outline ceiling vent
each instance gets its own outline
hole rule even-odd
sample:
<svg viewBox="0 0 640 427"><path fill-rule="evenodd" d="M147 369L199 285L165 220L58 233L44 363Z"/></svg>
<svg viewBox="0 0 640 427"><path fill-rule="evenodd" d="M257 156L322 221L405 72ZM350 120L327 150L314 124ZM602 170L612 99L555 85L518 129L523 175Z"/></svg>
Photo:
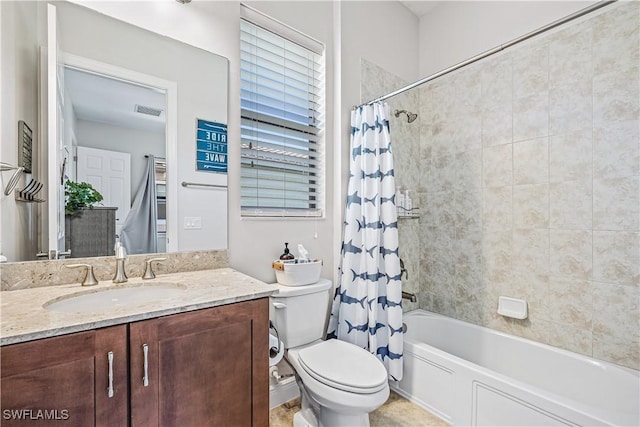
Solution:
<svg viewBox="0 0 640 427"><path fill-rule="evenodd" d="M139 113L153 116L158 117L162 114L163 110L151 107L136 104L135 107L135 112Z"/></svg>

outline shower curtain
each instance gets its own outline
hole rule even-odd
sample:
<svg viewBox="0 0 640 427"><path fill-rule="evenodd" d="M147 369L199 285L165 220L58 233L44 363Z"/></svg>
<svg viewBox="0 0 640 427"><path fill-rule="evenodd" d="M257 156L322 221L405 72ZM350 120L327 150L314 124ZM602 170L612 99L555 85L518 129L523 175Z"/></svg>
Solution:
<svg viewBox="0 0 640 427"><path fill-rule="evenodd" d="M353 343L368 350L383 362L391 378L397 380L402 378L403 333L402 328L402 298L394 170L389 127L389 108L387 104L376 103L356 108L351 115L350 177L348 185L339 282L334 296L328 330L328 338L336 338Z"/></svg>
<svg viewBox="0 0 640 427"><path fill-rule="evenodd" d="M153 155L147 155L146 173L142 178L130 210L123 224L120 234L120 241L124 246L129 254L138 254L153 253L157 252L157 203L155 179L155 161Z"/></svg>

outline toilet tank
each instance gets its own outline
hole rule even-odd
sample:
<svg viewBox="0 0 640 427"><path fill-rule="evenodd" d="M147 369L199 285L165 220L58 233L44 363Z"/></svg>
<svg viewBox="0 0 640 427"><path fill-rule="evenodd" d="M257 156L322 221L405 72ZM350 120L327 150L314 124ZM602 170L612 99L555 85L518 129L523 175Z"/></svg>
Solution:
<svg viewBox="0 0 640 427"><path fill-rule="evenodd" d="M304 286L290 286L278 285L278 292L270 297L271 306L270 311L270 317L278 333L286 348L294 348L323 338L326 317L328 313L328 306L332 282L326 279L321 279L316 283Z"/></svg>

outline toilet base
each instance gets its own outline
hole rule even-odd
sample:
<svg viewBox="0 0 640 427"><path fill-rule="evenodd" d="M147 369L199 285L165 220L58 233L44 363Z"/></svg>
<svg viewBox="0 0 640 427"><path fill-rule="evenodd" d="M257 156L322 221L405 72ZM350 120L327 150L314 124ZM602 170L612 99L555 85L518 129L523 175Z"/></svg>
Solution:
<svg viewBox="0 0 640 427"><path fill-rule="evenodd" d="M319 424L317 418L314 413L310 408L302 409L294 414L293 423L293 427L319 427Z"/></svg>
<svg viewBox="0 0 640 427"><path fill-rule="evenodd" d="M370 425L368 413L354 415L335 412L325 407L320 407L319 426L322 427L369 427Z"/></svg>
<svg viewBox="0 0 640 427"><path fill-rule="evenodd" d="M293 420L293 427L370 427L369 414L352 415L348 415L330 410L326 408L320 408L320 419L317 418L315 412L310 408L302 409L295 414Z"/></svg>

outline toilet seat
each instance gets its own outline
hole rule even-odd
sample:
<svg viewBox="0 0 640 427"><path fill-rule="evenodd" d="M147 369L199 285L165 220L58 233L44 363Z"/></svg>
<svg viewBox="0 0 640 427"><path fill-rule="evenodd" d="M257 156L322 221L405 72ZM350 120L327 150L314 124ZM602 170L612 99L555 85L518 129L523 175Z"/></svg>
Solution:
<svg viewBox="0 0 640 427"><path fill-rule="evenodd" d="M328 386L344 391L361 394L369 394L377 392L387 387L387 372L382 363L372 354L356 345L335 339L323 341L300 350L298 354L300 365L311 377Z"/></svg>

